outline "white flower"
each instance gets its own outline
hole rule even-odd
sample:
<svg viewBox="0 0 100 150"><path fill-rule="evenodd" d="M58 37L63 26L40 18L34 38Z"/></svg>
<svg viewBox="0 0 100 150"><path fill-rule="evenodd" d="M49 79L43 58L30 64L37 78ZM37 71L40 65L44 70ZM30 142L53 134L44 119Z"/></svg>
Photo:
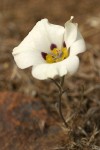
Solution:
<svg viewBox="0 0 100 150"><path fill-rule="evenodd" d="M47 19L43 19L37 23L31 31L26 37L20 44L18 47L14 48L13 53L12 53L17 64L19 68L23 69L32 66L32 75L36 78L42 80L49 78L53 78L58 75L58 76L62 76L66 74L70 75L74 74L77 70L79 66L79 59L77 55L78 54L84 52L86 48L84 40L82 36L79 31L78 26L76 23L72 23L73 16L71 19L65 23L65 28L61 26L52 24L49 23Z"/></svg>

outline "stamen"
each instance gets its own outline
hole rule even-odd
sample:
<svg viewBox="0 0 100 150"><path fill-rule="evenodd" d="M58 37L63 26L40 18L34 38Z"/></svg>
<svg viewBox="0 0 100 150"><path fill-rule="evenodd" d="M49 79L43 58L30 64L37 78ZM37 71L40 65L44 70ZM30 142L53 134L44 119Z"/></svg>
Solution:
<svg viewBox="0 0 100 150"><path fill-rule="evenodd" d="M68 57L69 55L69 51L66 47L66 45L64 41L63 46L61 50L57 48L53 48L50 54L49 52L48 54L44 52L41 52L42 57L46 60L47 63L54 63L62 61ZM53 47L55 47L55 45L50 45Z"/></svg>

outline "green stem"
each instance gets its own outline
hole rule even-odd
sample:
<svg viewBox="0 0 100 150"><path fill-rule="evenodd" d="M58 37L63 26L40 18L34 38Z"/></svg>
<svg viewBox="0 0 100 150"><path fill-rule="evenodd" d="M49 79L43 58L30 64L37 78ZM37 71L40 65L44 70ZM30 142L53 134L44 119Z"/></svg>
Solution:
<svg viewBox="0 0 100 150"><path fill-rule="evenodd" d="M60 81L60 82L59 84L56 80L52 79L51 79L55 84L58 88L59 90L59 98L58 105L59 103L58 107L60 116L62 120L66 127L67 129L68 127L68 126L67 122L66 122L62 112L62 96L64 92L63 88L64 80L64 76L63 76Z"/></svg>
<svg viewBox="0 0 100 150"><path fill-rule="evenodd" d="M63 92L60 88L59 93L59 113L62 120L66 127L67 128L68 128L68 124L67 124L62 112L62 103L61 105Z"/></svg>

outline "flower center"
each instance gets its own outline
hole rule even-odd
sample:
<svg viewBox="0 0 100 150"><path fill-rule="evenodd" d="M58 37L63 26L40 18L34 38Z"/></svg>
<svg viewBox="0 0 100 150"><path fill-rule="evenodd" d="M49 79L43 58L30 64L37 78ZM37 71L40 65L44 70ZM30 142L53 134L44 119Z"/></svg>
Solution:
<svg viewBox="0 0 100 150"><path fill-rule="evenodd" d="M50 48L51 52L49 53L42 52L41 54L43 58L44 58L47 63L54 63L59 62L65 59L69 56L69 51L66 46L65 42L64 41L62 49L58 49L56 45L55 44L51 44Z"/></svg>
<svg viewBox="0 0 100 150"><path fill-rule="evenodd" d="M64 47L60 50L57 48L53 48L55 49L51 50L51 53L46 55L46 62L49 63L53 63L61 61L68 57L69 54L67 49L68 48Z"/></svg>

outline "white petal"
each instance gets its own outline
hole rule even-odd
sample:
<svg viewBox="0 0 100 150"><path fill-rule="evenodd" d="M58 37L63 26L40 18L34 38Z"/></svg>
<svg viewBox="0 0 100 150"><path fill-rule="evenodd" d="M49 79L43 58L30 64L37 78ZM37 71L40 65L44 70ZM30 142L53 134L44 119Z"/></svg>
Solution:
<svg viewBox="0 0 100 150"><path fill-rule="evenodd" d="M58 25L50 24L47 19L43 19L37 23L26 37L20 44L19 46L22 48L21 51L25 51L29 49L34 50L34 49L37 50L44 52L49 52L51 44L55 44L60 48L61 48L63 40L64 32L65 31L64 27Z"/></svg>
<svg viewBox="0 0 100 150"><path fill-rule="evenodd" d="M32 71L32 75L36 78L42 80L50 78L53 78L58 75L61 76L62 76L68 73L70 75L74 74L77 70L79 66L79 60L77 56L74 56L70 57L60 62L51 64L42 64L38 65L35 67L33 67Z"/></svg>
<svg viewBox="0 0 100 150"><path fill-rule="evenodd" d="M64 40L66 44L67 48L69 48L76 39L77 37L77 33L78 29L77 31L78 27L77 23L72 23L72 19L74 18L71 18L70 20L65 23L65 29Z"/></svg>
<svg viewBox="0 0 100 150"><path fill-rule="evenodd" d="M57 70L53 65L49 64L42 64L40 65L35 66L37 67L33 67L32 71L32 75L36 78L42 80L43 80L50 78L54 78L57 74L58 76L58 71Z"/></svg>
<svg viewBox="0 0 100 150"><path fill-rule="evenodd" d="M61 48L63 40L64 32L65 31L64 27L58 25L50 24L47 19L42 19L44 20L39 21L35 27L33 29L32 33L34 36L33 35L33 39L35 46L35 47L39 47L39 49L43 52L48 52L49 49L50 51L50 48L51 44L55 44L60 48Z"/></svg>
<svg viewBox="0 0 100 150"><path fill-rule="evenodd" d="M79 67L79 58L76 56L71 56L73 57L70 56L68 60L66 58L66 64L67 70L69 75L72 75L76 73Z"/></svg>
<svg viewBox="0 0 100 150"><path fill-rule="evenodd" d="M31 46L30 42L28 45L27 43L23 44L22 45L23 41L22 40L22 43L18 46L14 48L12 54L15 55L21 53L31 51L35 51L33 50L37 51Z"/></svg>
<svg viewBox="0 0 100 150"><path fill-rule="evenodd" d="M78 28L77 30L77 36L76 41L82 39L83 39L83 37L80 32Z"/></svg>
<svg viewBox="0 0 100 150"><path fill-rule="evenodd" d="M12 54L14 55L14 59L19 68L24 69L33 65L42 64L40 63L45 63L45 60L41 57L40 53L39 53L32 51L27 51L25 52L18 53L16 54Z"/></svg>
<svg viewBox="0 0 100 150"><path fill-rule="evenodd" d="M86 50L86 46L84 40L85 39L80 39L76 41L75 41L70 48L70 53L71 57L72 55L76 55L85 51Z"/></svg>

